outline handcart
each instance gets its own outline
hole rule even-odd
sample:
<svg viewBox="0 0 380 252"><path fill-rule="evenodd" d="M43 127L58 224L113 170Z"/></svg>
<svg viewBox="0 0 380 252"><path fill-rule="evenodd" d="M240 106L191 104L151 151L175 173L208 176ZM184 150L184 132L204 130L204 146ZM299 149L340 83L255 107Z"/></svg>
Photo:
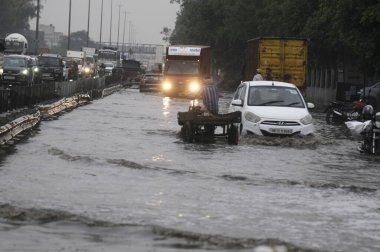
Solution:
<svg viewBox="0 0 380 252"><path fill-rule="evenodd" d="M234 112L225 114L216 114L210 113L207 109L203 109L202 107L193 105L189 107L189 111L185 112L178 112L177 116L178 120L178 124L182 126L181 130L181 134L185 142L199 141L216 137L226 137L228 141L228 144L234 145L238 145L239 136L239 132L238 128L235 124L241 123L241 112L239 111ZM222 127L222 133L215 133L217 127Z"/></svg>

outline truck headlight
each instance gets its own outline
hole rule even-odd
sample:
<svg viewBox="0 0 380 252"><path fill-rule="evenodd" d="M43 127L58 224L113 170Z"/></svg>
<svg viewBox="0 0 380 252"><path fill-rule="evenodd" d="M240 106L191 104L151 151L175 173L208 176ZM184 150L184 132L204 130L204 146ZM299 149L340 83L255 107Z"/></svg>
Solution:
<svg viewBox="0 0 380 252"><path fill-rule="evenodd" d="M258 123L261 119L260 117L251 112L246 112L244 115L244 116L246 120L254 123Z"/></svg>
<svg viewBox="0 0 380 252"><path fill-rule="evenodd" d="M162 85L163 90L166 91L173 89L172 88L172 83L168 81L165 81Z"/></svg>
<svg viewBox="0 0 380 252"><path fill-rule="evenodd" d="M24 75L28 75L29 72L28 69L25 69L20 72Z"/></svg>
<svg viewBox="0 0 380 252"><path fill-rule="evenodd" d="M190 87L189 87L191 92L194 93L199 91L200 89L200 84L197 82L192 82L191 84L190 82Z"/></svg>
<svg viewBox="0 0 380 252"><path fill-rule="evenodd" d="M306 125L311 124L313 120L312 121L312 116L309 114L307 115L303 118L300 120L302 124Z"/></svg>
<svg viewBox="0 0 380 252"><path fill-rule="evenodd" d="M84 67L84 71L85 73L89 73L90 72L90 68L86 67L85 69Z"/></svg>

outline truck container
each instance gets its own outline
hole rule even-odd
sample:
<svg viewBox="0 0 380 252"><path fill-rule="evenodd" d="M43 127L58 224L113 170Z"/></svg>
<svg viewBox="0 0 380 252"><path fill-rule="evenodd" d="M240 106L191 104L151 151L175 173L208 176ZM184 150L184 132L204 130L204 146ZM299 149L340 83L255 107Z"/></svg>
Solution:
<svg viewBox="0 0 380 252"><path fill-rule="evenodd" d="M176 45L167 47L166 52L166 59L164 68L162 90L165 95L172 96L183 96L191 98L198 96L203 88L203 86L211 81L211 47L202 45Z"/></svg>
<svg viewBox="0 0 380 252"><path fill-rule="evenodd" d="M28 42L26 38L21 34L17 33L12 33L5 37L5 49L4 53L7 54L26 54L28 47Z"/></svg>
<svg viewBox="0 0 380 252"><path fill-rule="evenodd" d="M250 40L247 43L245 65L244 76L244 80L248 81L253 79L253 77L257 71L257 69L260 69L264 80L272 80L288 82L294 84L301 89L304 88L306 79L307 63L308 44L306 39L298 38L261 37Z"/></svg>

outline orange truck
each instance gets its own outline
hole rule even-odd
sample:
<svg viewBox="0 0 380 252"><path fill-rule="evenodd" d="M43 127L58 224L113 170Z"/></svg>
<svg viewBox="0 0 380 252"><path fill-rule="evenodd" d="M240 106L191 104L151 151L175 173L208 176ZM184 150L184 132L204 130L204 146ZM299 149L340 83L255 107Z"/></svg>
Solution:
<svg viewBox="0 0 380 252"><path fill-rule="evenodd" d="M211 46L193 45L173 45L166 48L166 58L164 67L162 89L163 94L167 96L192 98L199 97L204 86L211 81Z"/></svg>
<svg viewBox="0 0 380 252"><path fill-rule="evenodd" d="M272 79L272 80L288 82L294 84L301 89L305 87L307 64L308 44L306 39L298 38L261 37L247 41L244 77L245 81L251 80L259 68L264 79L265 80Z"/></svg>

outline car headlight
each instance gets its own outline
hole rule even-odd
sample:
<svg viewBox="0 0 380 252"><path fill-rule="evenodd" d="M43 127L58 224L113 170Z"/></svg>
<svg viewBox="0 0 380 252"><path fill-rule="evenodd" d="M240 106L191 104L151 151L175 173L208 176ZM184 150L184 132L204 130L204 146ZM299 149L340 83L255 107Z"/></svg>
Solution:
<svg viewBox="0 0 380 252"><path fill-rule="evenodd" d="M198 92L200 89L200 84L197 82L192 82L191 84L190 82L190 86L189 88L192 93Z"/></svg>
<svg viewBox="0 0 380 252"><path fill-rule="evenodd" d="M34 72L39 72L39 68L34 68Z"/></svg>
<svg viewBox="0 0 380 252"><path fill-rule="evenodd" d="M0 75L2 75L4 70L1 68L0 69Z"/></svg>
<svg viewBox="0 0 380 252"><path fill-rule="evenodd" d="M302 124L306 125L311 124L313 120L311 115L309 114L307 115L300 120Z"/></svg>
<svg viewBox="0 0 380 252"><path fill-rule="evenodd" d="M90 72L90 68L85 68L84 71L85 73L89 73Z"/></svg>
<svg viewBox="0 0 380 252"><path fill-rule="evenodd" d="M28 69L25 69L20 72L24 75L28 75L29 72Z"/></svg>
<svg viewBox="0 0 380 252"><path fill-rule="evenodd" d="M163 90L167 91L172 89L172 83L167 81L165 81L162 86Z"/></svg>
<svg viewBox="0 0 380 252"><path fill-rule="evenodd" d="M246 112L244 115L244 116L246 120L254 123L258 123L261 119L260 117L251 112Z"/></svg>

